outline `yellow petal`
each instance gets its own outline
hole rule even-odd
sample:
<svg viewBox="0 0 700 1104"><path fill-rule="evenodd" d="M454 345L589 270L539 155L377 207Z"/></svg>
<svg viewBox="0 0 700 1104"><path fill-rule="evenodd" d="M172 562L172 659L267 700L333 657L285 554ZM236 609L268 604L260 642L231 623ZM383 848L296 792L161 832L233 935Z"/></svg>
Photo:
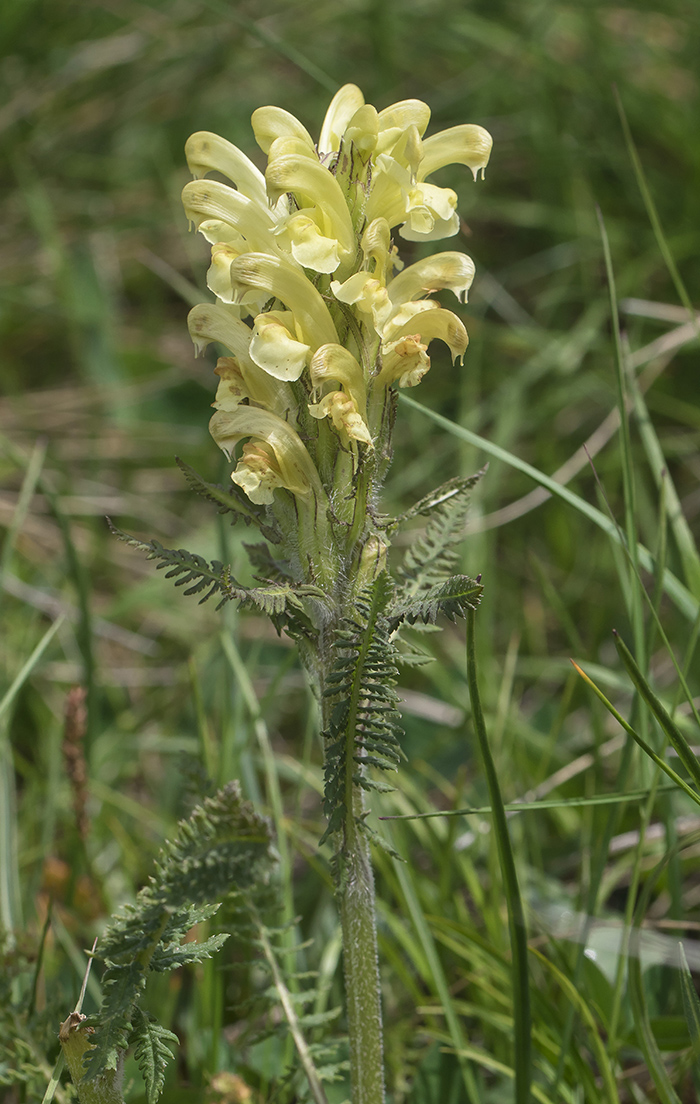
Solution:
<svg viewBox="0 0 700 1104"><path fill-rule="evenodd" d="M273 201L285 193L293 193L300 208L316 205L321 206L331 221L333 235L346 253L351 254L355 252L355 236L346 201L337 180L318 160L296 157L282 157L270 162L266 172L268 192Z"/></svg>
<svg viewBox="0 0 700 1104"><path fill-rule="evenodd" d="M278 487L292 490L294 488L287 488L273 450L264 444L247 442L243 447L242 454L235 469L231 474L231 480L242 488L252 502L263 505L271 505L274 501L274 490Z"/></svg>
<svg viewBox="0 0 700 1104"><path fill-rule="evenodd" d="M235 304L246 313L257 315L263 308L269 297L265 289L248 288L242 293L233 286L231 274L231 264L241 255L236 247L225 243L216 243L212 246L211 257L211 264L207 272L207 287L223 302L229 304Z"/></svg>
<svg viewBox="0 0 700 1104"><path fill-rule="evenodd" d="M251 397L247 388L240 365L234 357L219 357L214 370L219 379L215 400L212 405L216 410L234 411L244 399Z"/></svg>
<svg viewBox="0 0 700 1104"><path fill-rule="evenodd" d="M356 309L372 318L375 330L380 334L385 323L389 318L392 312L392 307L387 290L380 281L367 272L356 272L342 283L335 281L331 281L331 290L339 301L356 307Z"/></svg>
<svg viewBox="0 0 700 1104"><path fill-rule="evenodd" d="M320 294L293 261L253 252L241 255L231 263L230 272L235 302L251 291L267 292L269 297L276 297L293 313L301 339L314 350L326 342L337 342L338 338L331 316Z"/></svg>
<svg viewBox="0 0 700 1104"><path fill-rule="evenodd" d="M365 159L371 155L377 145L379 125L377 110L371 105L363 105L355 113L349 122L344 135L344 141L353 145Z"/></svg>
<svg viewBox="0 0 700 1104"><path fill-rule="evenodd" d="M274 140L281 137L295 137L300 139L313 151L314 143L306 128L290 113L280 108L272 106L266 106L256 109L253 113L251 121L256 141L266 155L267 155Z"/></svg>
<svg viewBox="0 0 700 1104"><path fill-rule="evenodd" d="M335 428L346 443L353 440L363 443L372 448L373 444L369 429L357 409L352 399L342 391L333 391L324 396L320 403L308 406L309 412L314 418L319 419L329 416Z"/></svg>
<svg viewBox="0 0 700 1104"><path fill-rule="evenodd" d="M418 100L410 99L395 103L379 112L378 118L380 131L395 128L402 132L412 125L416 126L421 137L424 133L430 120L431 111L428 105Z"/></svg>
<svg viewBox="0 0 700 1104"><path fill-rule="evenodd" d="M314 271L329 274L335 272L340 263L340 247L337 240L322 233L317 221L319 213L318 207L301 211L288 217L276 232L278 240L287 241L293 257L299 264Z"/></svg>
<svg viewBox="0 0 700 1104"><path fill-rule="evenodd" d="M227 176L243 194L265 207L267 199L264 176L248 157L234 145L216 134L205 131L199 131L190 136L185 144L185 153L190 170L195 177L202 177L209 171L218 171Z"/></svg>
<svg viewBox="0 0 700 1104"><path fill-rule="evenodd" d="M459 228L459 219L456 212L457 194L450 189L439 188L433 185L422 183L417 185L408 192L407 220L399 229L400 235L407 240L437 240L457 234Z"/></svg>
<svg viewBox="0 0 700 1104"><path fill-rule="evenodd" d="M435 291L447 288L453 291L459 300L471 286L475 271L473 261L465 254L454 252L445 252L423 259L408 267L394 277L388 286L388 294L393 304L398 307L402 302L416 299L422 294L429 294Z"/></svg>
<svg viewBox="0 0 700 1104"><path fill-rule="evenodd" d="M283 135L272 142L268 155L269 162L279 157L290 156L294 156L312 159L314 161L318 160L316 152L313 146L309 146L306 140L300 138L294 135Z"/></svg>
<svg viewBox="0 0 700 1104"><path fill-rule="evenodd" d="M360 89L355 84L345 84L334 96L327 110L322 127L318 144L319 154L324 155L339 149L341 140L349 122L357 110L364 105L364 97Z"/></svg>
<svg viewBox="0 0 700 1104"><path fill-rule="evenodd" d="M476 181L480 169L483 175L490 156L492 145L492 137L483 127L473 124L464 124L447 129L423 141L423 159L418 170L418 179L422 181L443 166L451 163L467 165L471 170Z"/></svg>
<svg viewBox="0 0 700 1104"><path fill-rule="evenodd" d="M204 221L214 220L228 224L246 239L248 250L278 252L273 235L275 222L267 206L248 198L242 193L218 181L204 180L187 183L181 195L186 216L198 228Z"/></svg>
<svg viewBox="0 0 700 1104"><path fill-rule="evenodd" d="M469 341L467 332L463 323L453 312L440 308L418 312L401 326L396 328L394 318L384 334L385 340L397 341L414 333L426 347L434 339L439 339L445 342L450 349L453 362L459 357L461 363Z"/></svg>
<svg viewBox="0 0 700 1104"><path fill-rule="evenodd" d="M252 331L237 315L235 309L218 302L210 304L198 304L188 314L188 326L197 355L201 354L210 342L218 342L230 350L240 368L248 397L253 401L282 416L297 406L288 385L274 379L250 359L249 350Z"/></svg>
<svg viewBox="0 0 700 1104"><path fill-rule="evenodd" d="M242 439L251 437L266 443L272 448L285 486L296 494L304 495L313 490L319 496L324 496L318 473L308 452L295 430L284 420L269 412L256 407L240 406L234 412L218 411L212 416L209 426L212 436L217 444L230 458L237 443Z"/></svg>
<svg viewBox="0 0 700 1104"><path fill-rule="evenodd" d="M261 314L256 317L250 345L250 358L262 369L277 379L291 381L299 379L311 353L309 346L295 340L287 327L268 314Z"/></svg>
<svg viewBox="0 0 700 1104"><path fill-rule="evenodd" d="M387 386L397 380L400 387L412 387L417 385L430 368L430 360L426 353L427 347L420 339L419 333L404 336L395 341L389 342L382 347L382 368L375 380L375 386Z"/></svg>
<svg viewBox="0 0 700 1104"><path fill-rule="evenodd" d="M382 134L377 147L381 153L390 153L393 160L399 165L409 170L411 177L415 177L419 165L423 156L423 144L418 129L415 125L410 125L406 130L400 131L396 137L389 140L389 135L393 136L393 132L386 131Z"/></svg>
<svg viewBox="0 0 700 1104"><path fill-rule="evenodd" d="M309 367L310 375L313 386L317 387L330 380L337 381L351 398L360 414L364 419L366 408L366 387L363 370L357 360L349 351L339 344L326 344L318 349L312 357Z"/></svg>

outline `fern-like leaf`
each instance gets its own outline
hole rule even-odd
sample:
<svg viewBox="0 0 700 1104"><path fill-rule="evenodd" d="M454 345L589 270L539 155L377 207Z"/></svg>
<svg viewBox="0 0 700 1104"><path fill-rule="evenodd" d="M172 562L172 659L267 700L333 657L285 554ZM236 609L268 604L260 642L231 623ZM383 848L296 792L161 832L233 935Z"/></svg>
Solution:
<svg viewBox="0 0 700 1104"><path fill-rule="evenodd" d="M203 603L215 594L221 597L217 609L230 600L241 597L245 589L237 586L231 577L230 570L218 561L209 562L197 554L184 549L166 549L158 540L142 541L122 531L107 518L110 529L117 538L140 551L145 552L149 560L159 560L156 566L158 570L165 570L165 578L176 579L175 586L188 588L183 592L187 595L202 594L199 604Z"/></svg>
<svg viewBox="0 0 700 1104"><path fill-rule="evenodd" d="M404 598L400 592L397 602L390 609L388 618L390 626L394 631L403 620L413 625L419 620L426 624L434 624L439 613L445 614L450 620L455 621L457 617L465 617L467 611L476 609L481 599L483 587L479 579L474 580L464 575L455 575L443 583L432 586L411 597Z"/></svg>
<svg viewBox="0 0 700 1104"><path fill-rule="evenodd" d="M199 605L215 595L220 599L216 610L229 601L237 601L242 608L254 608L270 617L279 633L283 628L291 629L291 634L309 633L313 626L304 606L302 598L310 598L323 603L325 599L323 591L312 585L293 586L284 581L266 586L249 588L241 585L231 575L230 568L215 560L210 563L198 554L182 549L167 549L158 540L142 541L120 530L108 519L109 528L117 538L145 553L148 559L158 560L157 570L164 570L166 578L175 580L175 587L185 586L185 595L201 595Z"/></svg>
<svg viewBox="0 0 700 1104"><path fill-rule="evenodd" d="M181 942L194 925L211 918L228 895L248 896L266 884L275 861L269 822L241 797L239 784L232 782L196 809L188 820L181 822L176 840L165 844L154 873L133 904L125 907L112 921L101 940L98 956L105 961L102 1007L92 1021L95 1030L86 1062L86 1078L93 1079L105 1070L114 1069L135 1031L140 1039L145 1031L138 1006L149 972L168 970L212 956L229 936L220 933L199 944ZM156 1046L154 1030L149 1028L144 1047Z"/></svg>
<svg viewBox="0 0 700 1104"><path fill-rule="evenodd" d="M481 472L467 479L452 480L419 502L407 516L414 516L419 513L428 513L429 519L424 533L416 537L406 552L404 559L397 572L403 583L398 599L398 604L405 604L415 596L422 596L438 585L446 582L452 574L458 558L457 546L462 539L469 503L471 489L481 476Z"/></svg>
<svg viewBox="0 0 700 1104"><path fill-rule="evenodd" d="M394 596L394 586L387 572L383 572L356 599L353 617L342 620L334 642L334 659L324 693L334 699L329 726L324 735L326 742L324 805L328 825L321 842L336 832L341 832L347 816L352 815L345 798L349 781L366 789L378 788L368 771L370 767L395 771L400 760L398 697L394 688L397 674L395 646L390 639L390 627L386 612Z"/></svg>
<svg viewBox="0 0 700 1104"><path fill-rule="evenodd" d="M231 513L234 521L241 519L247 524L253 523L259 527L264 536L274 544L280 542L281 534L275 522L271 523L264 508L257 508L237 485L232 483L229 487L208 483L188 464L177 456L176 461L190 488L202 497L216 505L220 514Z"/></svg>
<svg viewBox="0 0 700 1104"><path fill-rule="evenodd" d="M486 466L474 475L467 477L454 477L432 491L417 502L407 511L393 520L391 524L392 529L417 516L427 516L435 510L447 506L454 498L469 493L487 471Z"/></svg>
<svg viewBox="0 0 700 1104"><path fill-rule="evenodd" d="M164 1086L166 1067L174 1057L169 1045L178 1043L178 1037L173 1033L156 1022L153 1017L139 1009L134 1016L134 1024L129 1043L135 1047L134 1056L145 1083L147 1104L156 1104Z"/></svg>

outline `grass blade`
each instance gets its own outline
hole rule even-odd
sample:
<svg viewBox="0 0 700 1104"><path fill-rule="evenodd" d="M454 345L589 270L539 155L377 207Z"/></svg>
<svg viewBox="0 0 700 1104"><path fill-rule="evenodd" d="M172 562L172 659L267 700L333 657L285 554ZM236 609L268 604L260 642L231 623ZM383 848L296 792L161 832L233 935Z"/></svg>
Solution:
<svg viewBox="0 0 700 1104"><path fill-rule="evenodd" d="M700 788L700 763L687 741L645 679L635 660L619 634L614 632L615 642L617 650L637 690L648 706L666 735L681 761L696 785Z"/></svg>
<svg viewBox="0 0 700 1104"><path fill-rule="evenodd" d="M531 1091L531 1019L527 954L527 932L515 865L497 773L489 746L478 686L475 638L475 614L471 610L467 612L467 674L474 724L493 810L493 822L507 902L511 945L513 978L515 1057L515 1104L528 1104Z"/></svg>
<svg viewBox="0 0 700 1104"><path fill-rule="evenodd" d="M689 786L666 762L629 724L622 716L593 681L577 664L572 662L574 667L610 713L624 729L637 743L652 761L680 788L698 805L700 805L700 795Z"/></svg>
<svg viewBox="0 0 700 1104"><path fill-rule="evenodd" d="M456 437L470 444L528 476L555 496L567 502L601 529L617 544L623 545L624 541L615 523L602 512L566 487L547 476L536 468L507 450L432 410L402 392L399 396L400 401L417 410ZM664 590L684 616L694 622L700 608L700 603L680 581L667 569L663 573ZM654 560L647 548L639 543L637 550L640 565L652 574L654 570Z"/></svg>

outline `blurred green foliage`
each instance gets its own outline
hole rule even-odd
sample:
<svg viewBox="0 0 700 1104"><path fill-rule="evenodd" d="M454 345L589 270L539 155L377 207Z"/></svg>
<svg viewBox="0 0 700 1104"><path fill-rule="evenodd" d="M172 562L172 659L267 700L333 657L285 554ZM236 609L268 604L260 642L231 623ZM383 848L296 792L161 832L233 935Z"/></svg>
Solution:
<svg viewBox="0 0 700 1104"><path fill-rule="evenodd" d="M187 490L172 458L179 454L209 478L223 477L220 459L207 433L213 359L195 361L185 323L188 304L206 298L207 247L187 231L178 196L188 177L182 150L190 131L213 129L255 157L249 114L263 103L285 106L316 134L334 89L352 80L378 108L408 96L428 101L436 130L467 120L489 128L495 149L483 184L454 168L439 181L458 190L464 229L446 248L463 248L476 259L477 278L464 316L472 340L461 372L439 355L414 398L551 475L588 440L600 485L583 456L571 488L624 523L623 471L633 466L638 538L690 587L658 465L634 420L627 459L611 427L607 445L595 436L616 406L614 350L597 204L609 236L624 331L664 463L691 531L697 534L700 439L698 348L667 271L638 186L612 92L619 93L669 248L692 300L700 279L700 8L684 0L617 4L550 0L388 0L254 4L233 1L6 0L0 8L0 328L4 398L0 402L3 642L0 651L4 693L60 610L67 618L4 712L0 845L4 867L2 924L27 933L31 963L50 898L54 917L30 1015L31 967L12 982L26 1047L45 1046L47 1009L74 1006L82 954L111 911L144 883L159 845L208 784L240 777L247 797L272 804L259 725L219 635L230 633L245 660L273 748L290 854L289 918L300 913L298 937L315 939L298 964L319 969L336 1004L341 990L336 922L323 855L318 857L320 771L311 704L289 643L251 615L218 614L178 595L152 568L109 536L102 516L139 535L228 560L245 580L244 533L227 527ZM534 488L529 478L495 459L479 487L462 567L483 574L488 594L479 613L486 717L506 801L532 791L562 798L562 807L511 819L533 939L553 968L533 964L537 1077L546 1096L554 1082L573 997L557 983L553 967L576 979L617 1075L621 1100L656 1100L621 980L616 999L614 926L650 865L692 825L693 806L678 793L608 808L566 807L566 799L653 785L650 766L634 755L624 780L617 736L570 670L568 655L582 662L626 715L660 741L617 661L609 632L622 631L669 709L680 702L672 666L620 554L589 520L558 499L526 509L514 505ZM438 1007L446 990L487 1102L507 1100L512 1022L503 903L493 844L483 818L420 821L394 825L393 842L411 861L402 875L385 855L377 858L391 1100L423 1104L464 1100L456 1034ZM232 974L210 967L150 993L151 1009L179 1034L183 1046L168 1101L262 1101L290 1054L284 1043L248 1049L232 1004L255 990L255 971L240 961ZM430 640L439 662L404 674L407 763L384 812L485 805L468 729L462 628L451 626ZM402 509L446 478L481 467L485 455L403 406L386 508ZM650 952L647 991L657 1038L682 1100L695 1100L679 978ZM61 749L65 692L75 681L88 684L87 839L78 832L71 778ZM655 925L697 925L700 894L697 864L687 855L671 863L650 908ZM600 1068L579 1008L553 1100L598 1101ZM674 652L682 662L694 637L688 620L657 593L656 604ZM598 958L577 966L576 915L596 914ZM206 1088L221 1070L240 1074L254 1095L235 1089ZM33 1053L34 1074L7 1099L22 1102L53 1053ZM676 715L693 741L689 710ZM697 664L687 674L697 696Z"/></svg>

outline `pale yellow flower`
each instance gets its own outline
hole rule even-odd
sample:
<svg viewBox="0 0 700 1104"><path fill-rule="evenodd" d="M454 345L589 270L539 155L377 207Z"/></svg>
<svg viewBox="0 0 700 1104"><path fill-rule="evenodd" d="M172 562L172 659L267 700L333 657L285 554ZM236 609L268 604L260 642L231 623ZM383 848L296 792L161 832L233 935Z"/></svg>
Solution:
<svg viewBox="0 0 700 1104"><path fill-rule="evenodd" d="M237 443L248 437L270 447L279 473L279 484L302 498L314 492L319 500L326 498L318 473L309 453L296 432L286 421L272 413L255 407L239 406L233 411L218 410L212 417L209 424L210 432L216 443L230 460Z"/></svg>
<svg viewBox="0 0 700 1104"><path fill-rule="evenodd" d="M329 416L344 443L348 444L352 440L357 441L367 445L371 448L373 444L370 432L351 397L343 391L331 391L322 398L320 402L309 406L309 413L318 420Z"/></svg>
<svg viewBox="0 0 700 1104"><path fill-rule="evenodd" d="M292 489L285 483L273 449L267 444L260 442L248 442L243 445L242 454L235 469L231 474L231 480L243 489L246 494L253 503L269 505L274 502L274 493L275 488Z"/></svg>
<svg viewBox="0 0 700 1104"><path fill-rule="evenodd" d="M297 340L289 328L294 326L294 317L291 312L271 311L256 316L249 348L250 357L258 366L277 379L294 381L299 378L309 359L311 351L310 346Z"/></svg>

